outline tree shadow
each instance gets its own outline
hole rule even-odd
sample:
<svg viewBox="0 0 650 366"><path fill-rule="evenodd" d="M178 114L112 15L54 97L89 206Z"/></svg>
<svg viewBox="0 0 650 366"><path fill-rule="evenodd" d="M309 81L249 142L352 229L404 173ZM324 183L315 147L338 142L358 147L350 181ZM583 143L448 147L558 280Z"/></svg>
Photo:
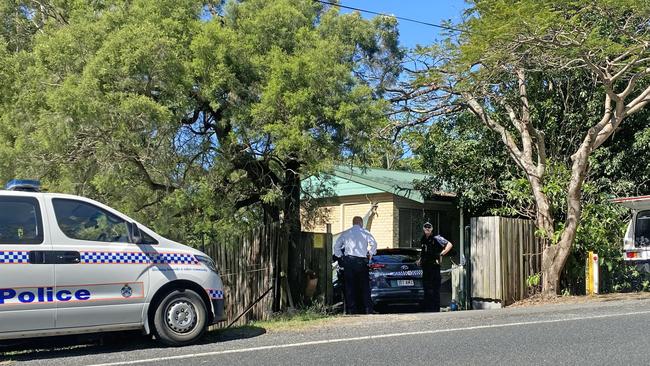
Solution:
<svg viewBox="0 0 650 366"><path fill-rule="evenodd" d="M266 334L266 329L261 327L247 325L243 326L225 329L216 329L208 332L198 344L208 344L218 342L225 342L244 339L252 338Z"/></svg>
<svg viewBox="0 0 650 366"><path fill-rule="evenodd" d="M99 354L107 354L149 349L160 349L166 347L150 336L146 336L137 331L111 333L38 338L10 341L1 341L0 346L0 361L27 361L52 359L62 357L89 356ZM228 329L218 329L207 332L203 338L192 346L220 343L256 337L267 333L264 328L253 326L244 326Z"/></svg>

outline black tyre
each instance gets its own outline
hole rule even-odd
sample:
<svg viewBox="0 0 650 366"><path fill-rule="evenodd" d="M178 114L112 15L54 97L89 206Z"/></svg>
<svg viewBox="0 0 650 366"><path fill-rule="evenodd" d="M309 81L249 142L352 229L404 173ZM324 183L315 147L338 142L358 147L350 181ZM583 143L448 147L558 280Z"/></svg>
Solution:
<svg viewBox="0 0 650 366"><path fill-rule="evenodd" d="M200 339L206 330L207 318L207 312L205 304L202 298L195 292L186 288L185 290L175 290L166 295L160 302L155 310L154 319L154 326L157 337L165 344L171 346L180 346L190 344Z"/></svg>

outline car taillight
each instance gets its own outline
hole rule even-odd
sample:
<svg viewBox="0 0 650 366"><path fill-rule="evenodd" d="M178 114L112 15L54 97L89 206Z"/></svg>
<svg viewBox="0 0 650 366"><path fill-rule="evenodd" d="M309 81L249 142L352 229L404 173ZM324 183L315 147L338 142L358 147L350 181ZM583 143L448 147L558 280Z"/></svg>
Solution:
<svg viewBox="0 0 650 366"><path fill-rule="evenodd" d="M375 270L373 269L378 269L386 267L386 265L385 264L377 263L373 263L369 265L369 268Z"/></svg>
<svg viewBox="0 0 650 366"><path fill-rule="evenodd" d="M636 258L640 257L638 252L626 252L626 257L631 259Z"/></svg>

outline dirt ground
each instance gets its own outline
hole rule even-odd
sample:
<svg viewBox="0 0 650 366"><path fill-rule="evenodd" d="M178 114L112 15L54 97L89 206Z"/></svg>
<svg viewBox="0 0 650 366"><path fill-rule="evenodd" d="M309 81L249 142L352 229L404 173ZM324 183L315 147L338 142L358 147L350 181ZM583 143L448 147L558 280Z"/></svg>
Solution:
<svg viewBox="0 0 650 366"><path fill-rule="evenodd" d="M553 298L546 298L538 294L531 297L515 303L507 307L525 307L550 304L578 304L590 302L601 302L623 300L635 300L650 299L650 292L631 292L629 293L616 293L596 295L586 296L560 296Z"/></svg>

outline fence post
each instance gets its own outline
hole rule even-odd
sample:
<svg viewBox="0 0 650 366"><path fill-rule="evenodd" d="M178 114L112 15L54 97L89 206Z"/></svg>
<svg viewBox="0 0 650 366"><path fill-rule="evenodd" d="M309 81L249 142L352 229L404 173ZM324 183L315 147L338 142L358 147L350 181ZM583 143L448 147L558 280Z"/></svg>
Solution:
<svg viewBox="0 0 650 366"><path fill-rule="evenodd" d="M333 304L333 271L332 267L333 245L333 240L331 224L327 224L326 230L325 249L325 261L324 265L326 269L325 288L325 303L329 306Z"/></svg>

